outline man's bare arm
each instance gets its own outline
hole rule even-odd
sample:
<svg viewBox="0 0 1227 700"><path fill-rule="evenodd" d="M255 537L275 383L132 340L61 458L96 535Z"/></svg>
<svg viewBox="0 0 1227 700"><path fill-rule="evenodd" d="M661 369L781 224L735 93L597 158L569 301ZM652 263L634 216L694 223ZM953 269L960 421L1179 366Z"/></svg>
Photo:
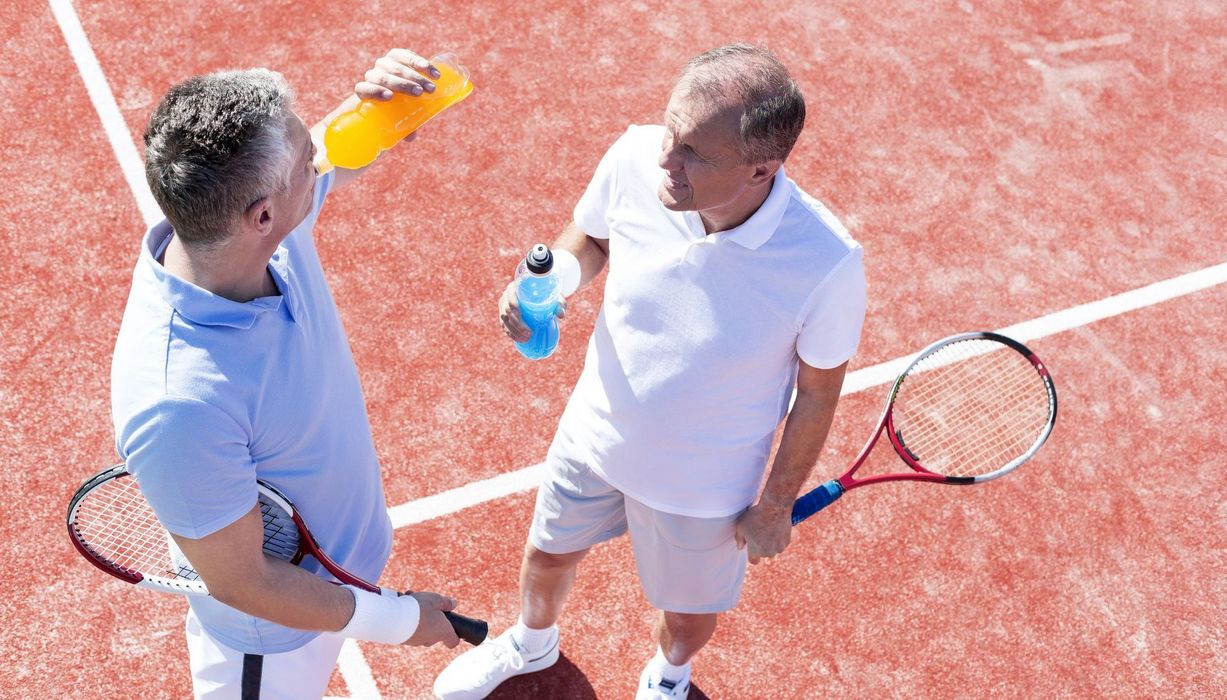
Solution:
<svg viewBox="0 0 1227 700"><path fill-rule="evenodd" d="M783 435L760 499L739 519L736 536L739 546L748 546L750 562L756 563L762 558L769 558L783 551L791 540L791 512L793 504L819 458L833 420L847 366L847 362L833 369L818 369L801 362L797 379L797 395L786 420Z"/></svg>

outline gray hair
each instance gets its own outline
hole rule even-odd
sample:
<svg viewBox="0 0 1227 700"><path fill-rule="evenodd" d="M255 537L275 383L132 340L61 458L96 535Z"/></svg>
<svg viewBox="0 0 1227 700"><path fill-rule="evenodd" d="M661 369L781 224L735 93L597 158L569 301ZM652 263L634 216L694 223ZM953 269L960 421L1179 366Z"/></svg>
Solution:
<svg viewBox="0 0 1227 700"><path fill-rule="evenodd" d="M151 116L144 133L146 176L157 203L185 245L205 248L220 243L231 235L238 217L260 198L287 190L293 157L286 124L292 113L293 92L281 74L263 69L225 71L191 78L170 88Z"/></svg>
<svg viewBox="0 0 1227 700"><path fill-rule="evenodd" d="M741 43L711 49L691 59L682 71L681 79L689 93L715 103L735 100L742 110L739 129L741 155L746 164L756 164L771 160L785 161L805 125L805 103L801 91L779 60L766 48Z"/></svg>

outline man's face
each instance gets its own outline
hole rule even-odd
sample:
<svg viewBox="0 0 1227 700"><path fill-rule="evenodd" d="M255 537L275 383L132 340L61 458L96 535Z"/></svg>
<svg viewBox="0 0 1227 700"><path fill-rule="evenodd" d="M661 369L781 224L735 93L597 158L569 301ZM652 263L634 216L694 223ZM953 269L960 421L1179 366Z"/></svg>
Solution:
<svg viewBox="0 0 1227 700"><path fill-rule="evenodd" d="M287 133L290 140L292 157L288 188L285 192L271 197L276 205L278 214L285 213L278 227L279 241L302 222L310 211L313 203L316 177L313 161L316 150L309 133L301 119L292 114L288 121Z"/></svg>
<svg viewBox="0 0 1227 700"><path fill-rule="evenodd" d="M658 196L666 208L675 211L696 211L716 214L733 205L745 191L755 170L754 165L744 165L738 149L739 111L690 95L684 78L672 92L664 118L665 133L658 165L667 172L658 188Z"/></svg>

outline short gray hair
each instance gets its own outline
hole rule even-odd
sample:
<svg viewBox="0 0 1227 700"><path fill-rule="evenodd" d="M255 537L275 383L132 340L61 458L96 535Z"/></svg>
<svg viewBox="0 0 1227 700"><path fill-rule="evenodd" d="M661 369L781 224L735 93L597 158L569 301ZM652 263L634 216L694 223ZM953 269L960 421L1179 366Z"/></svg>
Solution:
<svg viewBox="0 0 1227 700"><path fill-rule="evenodd" d="M288 120L293 113L293 92L281 74L263 69L225 71L194 77L171 87L151 116L144 133L146 177L157 203L185 245L205 248L223 241L231 235L238 217L260 198L287 190L293 156L287 133Z"/></svg>
<svg viewBox="0 0 1227 700"><path fill-rule="evenodd" d="M690 93L713 102L735 100L742 108L739 131L743 161L749 165L772 160L785 161L805 125L805 102L800 90L786 69L767 48L741 43L711 49L691 59L682 72L681 79Z"/></svg>

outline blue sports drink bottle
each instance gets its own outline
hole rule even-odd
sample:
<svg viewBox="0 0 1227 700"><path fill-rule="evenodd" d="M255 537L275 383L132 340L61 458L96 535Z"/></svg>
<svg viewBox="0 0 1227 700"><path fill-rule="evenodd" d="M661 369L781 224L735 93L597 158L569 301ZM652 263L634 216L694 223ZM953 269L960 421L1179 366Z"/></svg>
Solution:
<svg viewBox="0 0 1227 700"><path fill-rule="evenodd" d="M517 299L522 320L533 333L527 342L514 343L518 351L529 360L538 360L550 356L556 348L560 336L556 313L561 295L559 277L554 268L553 254L545 244L535 244L517 268Z"/></svg>

